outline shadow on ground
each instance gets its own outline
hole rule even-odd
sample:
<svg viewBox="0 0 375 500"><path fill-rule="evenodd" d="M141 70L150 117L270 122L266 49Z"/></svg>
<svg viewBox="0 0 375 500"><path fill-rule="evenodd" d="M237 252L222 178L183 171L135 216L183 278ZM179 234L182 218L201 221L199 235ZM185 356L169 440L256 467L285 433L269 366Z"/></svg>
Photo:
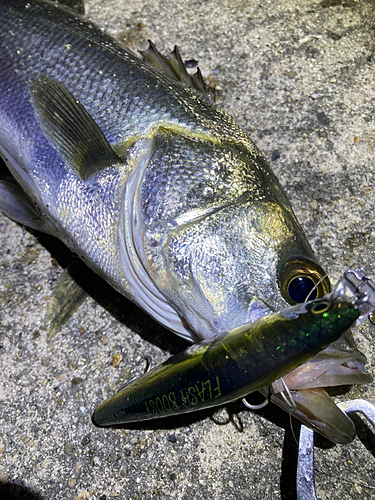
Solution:
<svg viewBox="0 0 375 500"><path fill-rule="evenodd" d="M0 498L3 500L44 500L40 494L35 492L24 486L16 484L9 483L7 484L0 484Z"/></svg>

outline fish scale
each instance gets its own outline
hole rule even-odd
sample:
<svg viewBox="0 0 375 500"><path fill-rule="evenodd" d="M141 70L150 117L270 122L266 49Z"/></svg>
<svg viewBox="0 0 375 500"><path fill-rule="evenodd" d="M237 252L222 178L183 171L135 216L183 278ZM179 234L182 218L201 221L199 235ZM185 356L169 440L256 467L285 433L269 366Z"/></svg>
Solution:
<svg viewBox="0 0 375 500"><path fill-rule="evenodd" d="M55 78L64 78L64 84L88 109L111 142L119 142L118 138L141 134L154 125L156 117L159 122L168 122L172 121L215 135L220 139L241 142L247 147L255 148L241 129L230 116L213 108L206 100L189 89L176 83L171 87L169 78L157 72L121 47L91 23L83 22L80 17L42 2L1 1L2 10L8 9L0 19L1 33L12 32L11 36L2 47L8 53L3 56L7 62L12 60L14 70L19 74L42 73L46 73ZM92 60L96 60L96 66L93 71ZM117 110L115 115L107 111L113 109ZM35 22L39 26L36 33ZM59 32L54 28L59 25Z"/></svg>
<svg viewBox="0 0 375 500"><path fill-rule="evenodd" d="M158 135L155 144L155 148L158 152L151 160L145 173L141 188L141 196L142 212L145 223L149 226L161 220L174 220L181 216L181 222L188 221L201 215L201 210L207 212L216 208L226 206L237 201L240 196L246 194L260 200L265 198L263 186L258 176L248 168L248 166L229 149L214 145L208 145L201 141L168 133ZM206 186L212 186L210 196L204 195ZM166 164L169 168L161 170L159 164ZM178 191L173 187L179 185ZM187 215L192 212L191 217Z"/></svg>

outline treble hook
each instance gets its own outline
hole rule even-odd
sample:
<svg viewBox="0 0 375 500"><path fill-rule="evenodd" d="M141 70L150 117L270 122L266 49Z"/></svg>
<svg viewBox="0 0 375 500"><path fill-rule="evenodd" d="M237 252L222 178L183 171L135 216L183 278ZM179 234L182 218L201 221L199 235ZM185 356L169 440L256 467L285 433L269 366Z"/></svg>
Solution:
<svg viewBox="0 0 375 500"><path fill-rule="evenodd" d="M135 366L139 366L143 361L146 361L146 365L145 367L144 374L149 372L151 369L152 361L152 357L149 355L145 355L140 361L135 364ZM139 377L135 376L129 380L124 383L118 390L117 392L119 392L122 390Z"/></svg>

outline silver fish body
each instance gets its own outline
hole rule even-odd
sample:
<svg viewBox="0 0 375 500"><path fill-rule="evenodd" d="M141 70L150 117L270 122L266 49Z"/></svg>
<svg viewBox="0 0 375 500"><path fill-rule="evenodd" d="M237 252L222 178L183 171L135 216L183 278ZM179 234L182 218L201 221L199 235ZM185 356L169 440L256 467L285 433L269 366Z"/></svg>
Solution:
<svg viewBox="0 0 375 500"><path fill-rule="evenodd" d="M12 173L44 214L46 228L61 239L118 290L132 299L168 327L180 334L205 338L248 321L270 309L274 310L288 305L280 290L280 271L285 264L297 257L310 262L320 270L278 181L260 153L233 119L194 91L160 73L125 50L95 27L68 11L45 2L1 1L0 29L5 36L1 36L1 95L1 154L10 162ZM69 110L61 117L69 106L60 102L59 117L46 118L44 111L49 104L43 101L43 90L51 82L57 82L81 104L93 123L84 123L78 109ZM80 148L91 148L87 134L95 123L117 154L102 159L95 171L83 170L79 156ZM73 131L67 140L63 130L50 130L64 119L68 126L78 120L85 131ZM61 100L65 99L57 89L56 95Z"/></svg>
<svg viewBox="0 0 375 500"><path fill-rule="evenodd" d="M14 220L57 236L117 290L135 302L164 326L190 340L206 339L242 325L295 302L302 302L315 284L317 298L329 291L329 283L314 256L279 182L259 151L236 122L207 98L144 62L71 10L46 1L0 0L0 153L25 194L27 201L21 201L15 186L7 181L0 184L0 208ZM356 382L369 380L363 369L364 357L353 348L349 372L359 372Z"/></svg>

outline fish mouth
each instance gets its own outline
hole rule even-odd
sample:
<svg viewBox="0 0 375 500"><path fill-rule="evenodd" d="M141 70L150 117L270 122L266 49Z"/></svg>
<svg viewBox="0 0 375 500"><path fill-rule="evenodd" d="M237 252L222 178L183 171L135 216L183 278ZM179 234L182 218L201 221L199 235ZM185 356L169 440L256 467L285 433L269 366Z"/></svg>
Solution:
<svg viewBox="0 0 375 500"><path fill-rule="evenodd" d="M272 390L271 401L276 404L314 430L335 443L344 444L351 442L355 435L355 428L351 419L339 408L328 394L325 389L331 387L347 385L360 385L372 382L372 376L365 369L366 358L355 346L351 332L347 331L338 340L316 355L307 362L272 384ZM286 384L288 390L289 402L284 393ZM267 390L262 389L261 392L265 395Z"/></svg>
<svg viewBox="0 0 375 500"><path fill-rule="evenodd" d="M340 356L338 351L333 348L329 347L302 365L285 376L283 380L289 389L295 391L300 390L347 385L371 383L372 379L371 375L365 371L366 357L361 353L357 353L354 358L353 355L347 354ZM284 386L280 379L273 383L273 389L276 394L284 390Z"/></svg>
<svg viewBox="0 0 375 500"><path fill-rule="evenodd" d="M301 390L295 391L289 391L289 397L291 401L283 397L281 393L271 395L269 400L300 421L305 425L334 443L341 444L347 444L354 440L356 431L353 421L338 407L334 401L323 388ZM267 397L269 388L263 388L259 391Z"/></svg>

